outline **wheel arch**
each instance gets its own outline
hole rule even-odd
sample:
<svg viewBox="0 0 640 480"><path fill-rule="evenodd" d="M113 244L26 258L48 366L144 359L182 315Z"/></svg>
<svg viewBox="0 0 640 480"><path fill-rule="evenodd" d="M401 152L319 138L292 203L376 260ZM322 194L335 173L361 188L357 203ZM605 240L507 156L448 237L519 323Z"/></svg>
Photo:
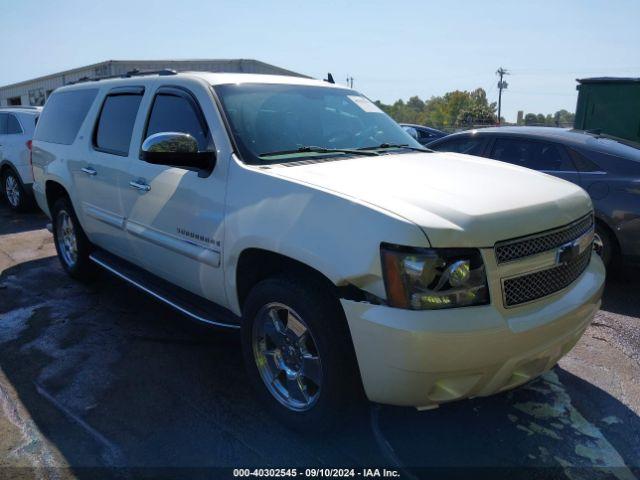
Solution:
<svg viewBox="0 0 640 480"><path fill-rule="evenodd" d="M277 252L261 248L245 248L238 257L235 273L235 294L238 305L241 311L245 301L252 287L264 279L281 274L290 274L308 277L314 282L334 293L339 300L339 287L325 274L301 261Z"/></svg>

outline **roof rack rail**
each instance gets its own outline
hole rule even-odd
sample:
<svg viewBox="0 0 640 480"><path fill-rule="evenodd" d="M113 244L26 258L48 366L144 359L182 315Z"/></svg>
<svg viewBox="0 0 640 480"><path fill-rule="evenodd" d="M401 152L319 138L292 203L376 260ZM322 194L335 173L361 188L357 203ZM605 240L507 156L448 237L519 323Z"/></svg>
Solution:
<svg viewBox="0 0 640 480"><path fill-rule="evenodd" d="M0 106L0 109L21 109L36 110L40 108L41 108L41 106L37 106L19 105L2 105L4 106Z"/></svg>
<svg viewBox="0 0 640 480"><path fill-rule="evenodd" d="M166 69L154 70L141 70L135 69L127 72L123 74L112 75L108 76L92 77L83 77L75 81L67 83L67 85L73 85L73 84L111 79L122 78L129 78L134 77L154 75L165 76L176 75L177 71L172 69L164 68Z"/></svg>

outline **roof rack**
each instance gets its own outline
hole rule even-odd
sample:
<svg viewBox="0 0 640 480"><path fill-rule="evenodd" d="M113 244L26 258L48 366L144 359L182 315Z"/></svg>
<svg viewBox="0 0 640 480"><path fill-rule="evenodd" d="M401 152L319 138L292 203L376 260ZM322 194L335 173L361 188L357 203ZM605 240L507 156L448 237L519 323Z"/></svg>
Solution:
<svg viewBox="0 0 640 480"><path fill-rule="evenodd" d="M122 78L127 78L143 76L154 75L165 76L176 75L178 71L171 69L166 68L159 70L149 70L143 71L136 69L129 71L124 74L120 74L107 76L93 77L83 77L75 81L67 83L67 85L73 85L73 84L111 79Z"/></svg>
<svg viewBox="0 0 640 480"><path fill-rule="evenodd" d="M3 105L5 106L0 106L0 109L20 109L37 110L43 107L39 106L38 106L18 105Z"/></svg>

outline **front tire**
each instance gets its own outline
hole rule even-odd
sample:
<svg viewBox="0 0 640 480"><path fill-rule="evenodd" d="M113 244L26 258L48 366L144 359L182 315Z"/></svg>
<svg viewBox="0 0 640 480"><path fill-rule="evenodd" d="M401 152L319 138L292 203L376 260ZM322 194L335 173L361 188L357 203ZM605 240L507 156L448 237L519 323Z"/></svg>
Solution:
<svg viewBox="0 0 640 480"><path fill-rule="evenodd" d="M594 250L601 258L604 265L608 268L612 261L614 249L613 239L607 230L599 225L596 224L594 240Z"/></svg>
<svg viewBox="0 0 640 480"><path fill-rule="evenodd" d="M262 402L284 423L298 431L313 432L325 431L336 426L357 402L361 390L355 357L345 318L337 299L322 285L303 279L282 276L268 279L261 282L252 289L244 305L242 332L243 354L250 382L257 392Z"/></svg>
<svg viewBox="0 0 640 480"><path fill-rule="evenodd" d="M53 228L54 241L59 260L65 270L72 278L83 281L91 280L95 274L96 268L89 256L93 247L85 234L79 222L71 204L68 198L64 197L57 200L52 208Z"/></svg>

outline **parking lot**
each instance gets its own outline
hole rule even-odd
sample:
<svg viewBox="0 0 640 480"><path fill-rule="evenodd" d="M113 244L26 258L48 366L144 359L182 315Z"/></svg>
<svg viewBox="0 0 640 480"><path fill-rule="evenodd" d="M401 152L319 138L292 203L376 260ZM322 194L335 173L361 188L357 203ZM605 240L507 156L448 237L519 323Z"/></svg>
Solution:
<svg viewBox="0 0 640 480"><path fill-rule="evenodd" d="M210 467L326 466L385 466L397 469L408 478L421 477L426 468L457 467L500 468L530 467L519 474L539 477L549 472L572 479L603 478L640 479L640 289L639 270L625 269L609 277L602 308L579 344L553 371L521 388L503 394L445 405L431 412L364 404L360 417L346 420L344 430L320 437L291 432L271 418L256 401L246 381L236 335L207 331L106 273L88 287L67 278L56 258L51 235L45 228L46 218L39 214L14 215L0 205L0 466L7 472L39 478L96 478L97 472L138 477L122 467L141 468L141 472L210 478Z"/></svg>

